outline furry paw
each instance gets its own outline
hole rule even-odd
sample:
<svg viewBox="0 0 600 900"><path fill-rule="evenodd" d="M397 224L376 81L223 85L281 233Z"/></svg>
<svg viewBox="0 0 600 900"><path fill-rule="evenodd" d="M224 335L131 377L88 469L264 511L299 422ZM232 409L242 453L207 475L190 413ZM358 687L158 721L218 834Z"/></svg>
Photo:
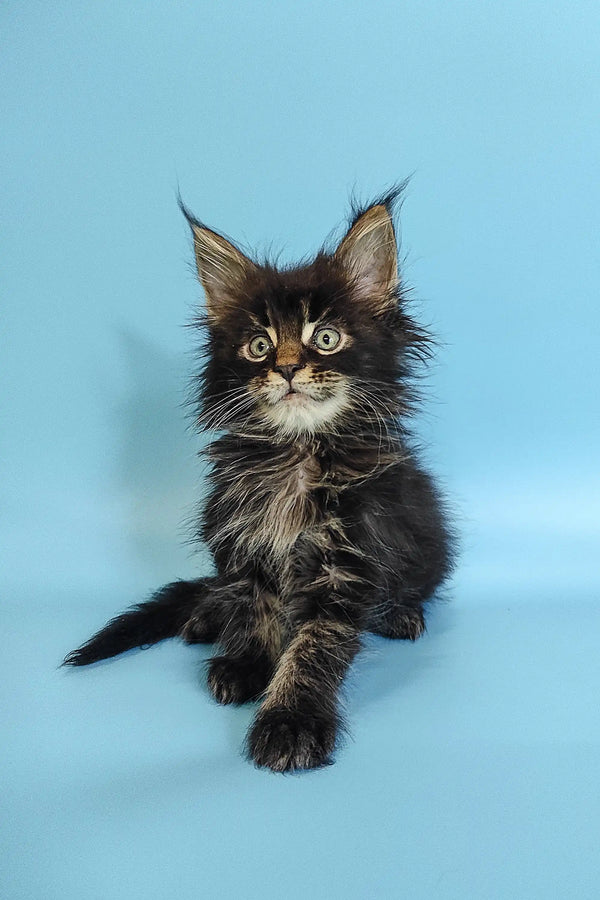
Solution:
<svg viewBox="0 0 600 900"><path fill-rule="evenodd" d="M373 629L374 632L383 636L394 639L402 639L414 641L418 639L425 631L425 623L422 611L419 609L414 609L407 607L400 607L395 610L382 622L378 623Z"/></svg>
<svg viewBox="0 0 600 900"><path fill-rule="evenodd" d="M217 623L211 619L211 617L201 610L196 610L185 623L181 630L180 635L185 642L190 644L199 643L211 643L216 641L219 631Z"/></svg>
<svg viewBox="0 0 600 900"><path fill-rule="evenodd" d="M275 772L284 772L317 768L330 763L330 756L334 748L337 728L337 722L333 719L291 709L275 708L260 712L248 736L248 748L249 754L257 766L269 768Z"/></svg>
<svg viewBox="0 0 600 900"><path fill-rule="evenodd" d="M262 660L249 657L234 657L218 656L209 661L208 685L217 702L225 704L241 704L260 697L266 688L270 677L270 669Z"/></svg>

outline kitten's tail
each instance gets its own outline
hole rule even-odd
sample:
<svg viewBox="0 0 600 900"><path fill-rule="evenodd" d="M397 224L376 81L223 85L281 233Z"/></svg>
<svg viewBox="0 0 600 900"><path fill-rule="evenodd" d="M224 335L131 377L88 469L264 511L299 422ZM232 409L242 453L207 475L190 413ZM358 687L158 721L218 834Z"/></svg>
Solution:
<svg viewBox="0 0 600 900"><path fill-rule="evenodd" d="M213 578L205 578L194 581L178 581L165 585L148 601L138 604L109 621L107 625L76 650L71 651L65 658L62 665L75 666L82 666L115 656L130 649L153 644L165 639L179 635L195 609L205 594Z"/></svg>

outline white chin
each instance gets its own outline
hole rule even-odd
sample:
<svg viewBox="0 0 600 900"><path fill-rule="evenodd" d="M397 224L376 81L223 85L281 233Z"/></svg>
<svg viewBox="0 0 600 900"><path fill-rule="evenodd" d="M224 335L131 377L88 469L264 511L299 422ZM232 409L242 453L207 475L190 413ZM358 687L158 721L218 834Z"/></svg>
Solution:
<svg viewBox="0 0 600 900"><path fill-rule="evenodd" d="M265 418L283 435L288 435L312 433L329 430L327 426L331 427L345 404L338 398L331 398L321 401L315 400L303 394L297 393L283 398L274 404L269 404L264 410Z"/></svg>

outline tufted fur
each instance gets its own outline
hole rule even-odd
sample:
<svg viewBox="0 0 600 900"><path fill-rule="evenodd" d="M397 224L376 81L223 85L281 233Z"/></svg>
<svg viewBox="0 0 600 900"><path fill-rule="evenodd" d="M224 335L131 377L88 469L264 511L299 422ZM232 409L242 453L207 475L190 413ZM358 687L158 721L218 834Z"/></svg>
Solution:
<svg viewBox="0 0 600 900"><path fill-rule="evenodd" d="M248 750L255 763L279 771L318 767L330 760L339 728L338 691L366 631L415 641L424 630L423 605L450 572L454 546L441 498L429 474L419 464L405 424L416 398L411 379L415 364L429 357L431 346L428 336L408 314L399 275L392 211L398 192L392 192L364 209L356 209L349 230L334 252L321 251L312 262L284 269L251 260L225 238L200 223L181 205L193 232L197 267L206 297L206 310L196 323L206 329L207 364L196 384L199 425L218 433L209 449L211 489L199 521L199 535L212 550L218 574L213 577L167 585L152 599L119 616L64 661L70 665L84 665L177 634L188 642L217 641L222 652L210 661L208 681L215 698L225 704L263 698L248 738Z"/></svg>

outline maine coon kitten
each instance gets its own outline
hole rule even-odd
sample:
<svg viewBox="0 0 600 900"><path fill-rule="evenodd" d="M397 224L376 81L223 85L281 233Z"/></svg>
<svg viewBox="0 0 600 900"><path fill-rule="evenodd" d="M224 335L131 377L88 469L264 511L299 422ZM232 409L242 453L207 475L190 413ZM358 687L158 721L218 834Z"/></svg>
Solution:
<svg viewBox="0 0 600 900"><path fill-rule="evenodd" d="M430 354L430 340L406 312L397 266L397 251L392 213L397 191L356 212L349 229L335 252L320 251L311 263L285 269L252 261L224 237L200 223L181 205L193 232L197 268L206 297L207 361L200 387L199 424L222 434L209 446L211 490L202 514L200 534L213 553L217 575L165 585L153 598L120 615L65 660L66 665L82 666L175 635L188 642L218 642L221 651L209 663L208 684L217 702L237 704L260 699L260 707L247 739L248 752L256 764L280 772L318 767L330 760L340 725L337 692L367 630L391 638L416 640L424 631L423 604L451 570L452 539L438 491L416 459L404 425L414 397L410 387L411 368Z"/></svg>

